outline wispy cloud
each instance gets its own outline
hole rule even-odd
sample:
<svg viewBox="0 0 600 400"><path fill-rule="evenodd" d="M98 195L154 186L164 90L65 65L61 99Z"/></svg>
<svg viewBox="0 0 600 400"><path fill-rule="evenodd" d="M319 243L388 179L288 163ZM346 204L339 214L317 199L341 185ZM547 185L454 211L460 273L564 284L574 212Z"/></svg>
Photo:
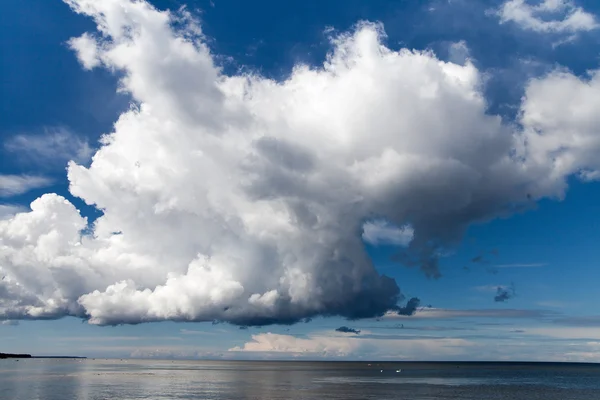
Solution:
<svg viewBox="0 0 600 400"><path fill-rule="evenodd" d="M42 134L22 134L14 136L7 140L4 144L5 151L18 154L19 156L18 160L24 162L37 165L48 168L57 166L64 167L68 161L72 160L78 163L86 163L91 157L93 150L89 145L88 141L65 128L46 128Z"/></svg>
<svg viewBox="0 0 600 400"><path fill-rule="evenodd" d="M106 342L135 341L148 340L148 337L138 336L83 336L73 337L66 336L55 339L56 341L79 342ZM150 339L160 339L181 340L181 338L173 337L154 337Z"/></svg>
<svg viewBox="0 0 600 400"><path fill-rule="evenodd" d="M0 197L7 197L16 196L27 192L33 189L50 186L52 184L52 180L46 177L29 175L0 175Z"/></svg>
<svg viewBox="0 0 600 400"><path fill-rule="evenodd" d="M463 327L447 326L406 326L403 324L399 324L391 326L372 326L368 327L369 329L394 330L420 331L427 332L436 332L459 331L475 331L478 329L472 328Z"/></svg>
<svg viewBox="0 0 600 400"><path fill-rule="evenodd" d="M587 326L587 325L564 327L558 327L554 326L548 327L543 327L527 328L527 334L544 336L558 339L579 340L600 340L600 331L597 327L600 323L600 319L597 319L598 325Z"/></svg>
<svg viewBox="0 0 600 400"><path fill-rule="evenodd" d="M220 330L206 331L194 330L184 329L180 329L180 333L184 335L216 335L220 333L227 333L224 331Z"/></svg>
<svg viewBox="0 0 600 400"><path fill-rule="evenodd" d="M220 359L225 358L223 353L216 351L212 351L208 349L201 349L191 346L166 346L161 347L149 346L139 347L131 350L130 357L134 358L149 359Z"/></svg>
<svg viewBox="0 0 600 400"><path fill-rule="evenodd" d="M513 264L507 264L497 265L493 267L495 268L535 268L544 267L548 265L547 263L515 263Z"/></svg>
<svg viewBox="0 0 600 400"><path fill-rule="evenodd" d="M486 293L497 292L498 288L506 289L510 286L506 285L498 285L500 284L495 285L489 284L491 285L483 285L474 287L473 289L477 291Z"/></svg>
<svg viewBox="0 0 600 400"><path fill-rule="evenodd" d="M595 316L585 316L561 317L553 320L554 323L562 325L581 327L600 327L600 314Z"/></svg>
<svg viewBox="0 0 600 400"><path fill-rule="evenodd" d="M574 302L568 302L552 300L547 300L549 301L543 301L537 302L537 305L542 307L557 308L565 309L570 308L576 307L580 305L580 303Z"/></svg>
<svg viewBox="0 0 600 400"><path fill-rule="evenodd" d="M387 319L440 319L463 318L524 318L539 319L546 318L553 315L557 315L557 313L552 311L544 310L512 309L450 309L428 308L418 309L414 316L403 316L391 311L382 318Z"/></svg>

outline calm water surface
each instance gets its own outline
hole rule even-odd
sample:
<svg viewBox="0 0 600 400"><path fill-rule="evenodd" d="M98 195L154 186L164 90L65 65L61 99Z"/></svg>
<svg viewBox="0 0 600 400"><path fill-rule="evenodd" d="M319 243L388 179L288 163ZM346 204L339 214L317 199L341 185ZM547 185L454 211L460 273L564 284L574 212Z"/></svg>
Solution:
<svg viewBox="0 0 600 400"><path fill-rule="evenodd" d="M384 363L290 362L263 362L96 360L31 359L27 360L0 360L0 399L12 400L122 399L262 399L266 400L283 399L401 399L420 400L449 399L480 400L485 399L538 400L600 400L600 366L591 365L529 364Z"/></svg>

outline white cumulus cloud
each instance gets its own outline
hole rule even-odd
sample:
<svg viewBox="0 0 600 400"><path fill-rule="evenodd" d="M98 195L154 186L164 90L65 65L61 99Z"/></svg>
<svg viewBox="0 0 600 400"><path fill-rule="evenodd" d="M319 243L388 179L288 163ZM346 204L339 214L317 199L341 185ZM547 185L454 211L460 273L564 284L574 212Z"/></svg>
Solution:
<svg viewBox="0 0 600 400"><path fill-rule="evenodd" d="M270 353L283 354L287 356L322 357L352 357L367 356L369 360L378 359L418 359L422 360L431 359L449 358L463 354L471 347L477 344L461 338L438 338L430 339L425 337L421 339L399 337L394 339L384 337L380 338L375 335L371 338L365 338L342 335L328 335L313 333L306 337L269 333L262 333L251 336L251 340L240 346L229 349L230 352Z"/></svg>
<svg viewBox="0 0 600 400"><path fill-rule="evenodd" d="M600 118L596 110L600 107L600 70L591 71L588 77L579 77L567 72L558 70L542 78L532 80L527 87L521 113L520 122L525 127L523 136L526 144L524 156L538 163L552 163L552 172L549 178L557 181L570 174L578 174L581 179L589 181L600 179L600 133L598 129Z"/></svg>
<svg viewBox="0 0 600 400"><path fill-rule="evenodd" d="M598 28L598 23L595 16L587 12L582 8L577 6L572 0L507 0L496 12L500 19L500 23L513 22L523 29L544 33L559 33L574 34L579 32L590 31Z"/></svg>
<svg viewBox="0 0 600 400"><path fill-rule="evenodd" d="M67 170L71 193L104 212L91 225L68 200L56 194L46 194L31 204L31 210L0 222L0 293L0 317L13 319L79 316L99 325L164 320L195 321L218 320L247 325L291 322L317 315L339 315L351 318L373 317L395 308L403 298L395 281L378 273L367 256L361 236L364 221L382 219L397 227L412 227L404 262L420 265L426 274L437 275L437 260L442 248L456 245L469 224L513 213L539 198L563 196L567 176L585 171L589 179L600 167L587 146L598 137L586 122L596 117L584 100L598 97L594 83L553 75L530 84L523 108L524 132L504 124L499 116L488 115L479 72L468 60L462 65L440 61L429 51L391 50L383 44L383 27L365 22L333 40L331 51L321 67L296 66L286 81L273 81L257 75L225 75L215 64L196 23L189 16L159 11L144 1L105 0L65 0L74 11L91 17L99 27L94 40L80 41L75 48L84 67L96 66L119 72L121 90L129 93L136 105L120 116L87 167L71 161ZM547 95L557 83L564 85L579 113L558 117Z"/></svg>
<svg viewBox="0 0 600 400"><path fill-rule="evenodd" d="M7 219L12 217L16 214L20 212L24 212L28 211L28 209L19 205L9 204L0 204L0 220L3 219Z"/></svg>
<svg viewBox="0 0 600 400"><path fill-rule="evenodd" d="M78 59L82 65L85 69L90 70L102 64L98 57L98 52L97 45L95 40L92 36L87 33L85 33L80 36L75 38L71 38L68 43L70 48L76 51Z"/></svg>

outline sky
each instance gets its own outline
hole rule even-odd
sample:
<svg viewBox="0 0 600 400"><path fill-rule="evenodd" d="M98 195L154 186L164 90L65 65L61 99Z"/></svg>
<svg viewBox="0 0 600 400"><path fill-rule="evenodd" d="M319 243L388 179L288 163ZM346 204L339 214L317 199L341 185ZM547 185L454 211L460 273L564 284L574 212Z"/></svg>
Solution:
<svg viewBox="0 0 600 400"><path fill-rule="evenodd" d="M126 358L420 360L600 361L598 237L600 224L600 61L600 5L590 0L273 1L205 0L5 0L0 25L0 352Z"/></svg>

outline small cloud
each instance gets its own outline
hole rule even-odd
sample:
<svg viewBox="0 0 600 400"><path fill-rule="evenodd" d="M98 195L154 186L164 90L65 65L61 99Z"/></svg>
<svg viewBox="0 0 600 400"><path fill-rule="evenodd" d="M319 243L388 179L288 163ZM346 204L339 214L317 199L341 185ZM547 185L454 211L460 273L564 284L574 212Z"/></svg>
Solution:
<svg viewBox="0 0 600 400"><path fill-rule="evenodd" d="M83 35L71 39L67 42L70 48L74 50L80 63L86 70L90 70L100 65L101 63L98 52L98 43L90 34L84 33Z"/></svg>
<svg viewBox="0 0 600 400"><path fill-rule="evenodd" d="M396 226L389 222L384 220L375 220L367 222L363 225L363 231L362 238L368 243L375 245L394 245L406 247L412 241L414 234L413 228L409 225L405 225L401 227Z"/></svg>
<svg viewBox="0 0 600 400"><path fill-rule="evenodd" d="M515 292L514 285L511 285L509 288L501 286L497 287L496 297L495 295L494 300L496 302L504 302L514 297L516 293Z"/></svg>
<svg viewBox="0 0 600 400"><path fill-rule="evenodd" d="M24 175L0 175L0 197L8 197L20 195L34 189L50 186L52 184L52 180L48 178L40 176Z"/></svg>
<svg viewBox="0 0 600 400"><path fill-rule="evenodd" d="M410 316L414 315L418 308L420 304L420 299L415 297L413 297L407 302L406 306L402 307L398 307L396 311L398 315L409 316Z"/></svg>
<svg viewBox="0 0 600 400"><path fill-rule="evenodd" d="M530 0L507 0L499 9L489 11L488 13L497 15L500 19L501 24L509 22L514 23L522 29L542 33L563 33L570 34L597 29L599 25L594 16L576 5L572 0L546 0L536 5L532 5Z"/></svg>
<svg viewBox="0 0 600 400"><path fill-rule="evenodd" d="M515 330L511 330L510 332L515 333L526 333L526 331L521 329L513 329Z"/></svg>
<svg viewBox="0 0 600 400"><path fill-rule="evenodd" d="M341 326L335 330L336 332L349 333L360 334L360 332L362 331L351 328L350 328L346 326Z"/></svg>
<svg viewBox="0 0 600 400"><path fill-rule="evenodd" d="M464 40L457 42L451 43L448 49L448 53L449 61L457 64L464 65L469 61L470 57L470 52Z"/></svg>
<svg viewBox="0 0 600 400"><path fill-rule="evenodd" d="M15 320L4 320L3 322L2 320L0 324L4 326L17 326L19 325L19 321Z"/></svg>

